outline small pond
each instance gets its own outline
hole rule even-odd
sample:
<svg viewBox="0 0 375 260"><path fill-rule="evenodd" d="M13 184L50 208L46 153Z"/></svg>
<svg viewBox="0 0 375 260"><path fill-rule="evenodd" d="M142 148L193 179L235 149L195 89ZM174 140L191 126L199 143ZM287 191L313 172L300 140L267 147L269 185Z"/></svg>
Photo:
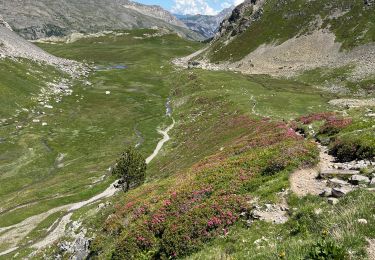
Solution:
<svg viewBox="0 0 375 260"><path fill-rule="evenodd" d="M129 67L127 66L122 64L118 64L116 65L112 65L108 66L100 65L94 67L95 70L97 71L101 71L118 70L126 69Z"/></svg>

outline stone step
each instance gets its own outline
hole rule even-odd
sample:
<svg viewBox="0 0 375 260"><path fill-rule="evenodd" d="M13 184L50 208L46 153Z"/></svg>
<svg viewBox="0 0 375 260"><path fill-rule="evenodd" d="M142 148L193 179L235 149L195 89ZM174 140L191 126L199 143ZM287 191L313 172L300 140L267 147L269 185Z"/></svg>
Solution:
<svg viewBox="0 0 375 260"><path fill-rule="evenodd" d="M349 170L331 169L324 169L320 171L319 175L321 178L325 178L340 177L347 179L354 175L356 175L360 174L360 171L354 170Z"/></svg>

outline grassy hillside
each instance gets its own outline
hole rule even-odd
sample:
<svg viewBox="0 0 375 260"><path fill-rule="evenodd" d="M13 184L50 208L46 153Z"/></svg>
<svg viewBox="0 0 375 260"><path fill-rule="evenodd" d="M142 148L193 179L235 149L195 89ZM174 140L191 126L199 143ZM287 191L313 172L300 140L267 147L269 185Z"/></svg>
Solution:
<svg viewBox="0 0 375 260"><path fill-rule="evenodd" d="M0 119L7 119L14 116L17 112L17 110L24 112L22 109L28 109L34 105L38 101L32 98L36 98L42 88L45 88L47 83L60 78L64 75L53 68L42 66L27 60L22 60L18 61L7 59L0 59L0 76L1 80L0 85L0 100L1 104ZM43 70L48 71L48 73L44 73Z"/></svg>
<svg viewBox="0 0 375 260"><path fill-rule="evenodd" d="M133 38L151 31L136 31L128 36L106 39L99 38L69 45L53 45L56 50L55 54L81 61L86 60L102 66L108 67L119 64L127 65L127 69L100 71L93 71L88 79L89 85L85 81L73 81L73 95L63 98L62 102L51 101L52 108L47 108L42 105L37 105L34 112L23 112L20 118L15 118L6 125L2 127L0 137L4 139L1 144L0 178L2 183L0 193L2 204L2 212L0 216L0 226L7 226L18 222L26 218L54 207L87 198L104 189L112 180L107 170L114 162L117 156L126 145L133 145L142 141L141 150L146 154L150 153L159 137L156 128L166 122L165 113L165 106L171 87L165 80L165 76L173 70L166 62L176 55L184 55L191 52L200 45L181 40L176 36L138 40ZM14 93L7 98L1 111L6 116L13 109L29 108L30 96L38 94L44 82L35 79L43 71L51 71L51 75L44 73L45 82L53 79L54 71L36 66L30 72L37 71L28 76L25 67L30 66L26 63L10 63L1 70L9 69L4 77L7 81L2 80L1 87L7 93ZM136 50L125 47L130 45L137 46ZM15 129L18 124L23 126L19 129ZM16 208L22 204L27 207ZM106 91L110 91L111 95L106 95Z"/></svg>
<svg viewBox="0 0 375 260"><path fill-rule="evenodd" d="M321 29L329 30L336 35L336 40L342 44L342 49L347 50L363 44L370 43L375 41L375 27L372 22L375 18L374 5L370 6L365 5L363 0L336 0L328 2L324 0L310 1L301 0L291 1L284 1L270 0L265 3L263 7L263 11L259 19L253 21L245 32L237 35L232 39L227 42L231 35L232 30L229 29L227 33L213 43L208 52L208 57L212 62L235 61L240 60L263 44L269 44L273 43L280 44L291 38L305 34L308 34L314 30ZM250 6L248 12L245 12L245 18L253 13ZM243 21L239 20L234 25L234 29Z"/></svg>
<svg viewBox="0 0 375 260"><path fill-rule="evenodd" d="M366 237L374 237L374 230L359 226L356 221L360 218L370 219L373 223L371 201L374 195L365 191L351 195L336 207L329 206L323 198L311 197L300 199L292 195L283 197L279 193L289 187L288 176L298 166L314 165L317 156L316 148L313 144L293 134L285 124L280 121L283 117L287 119L310 113L309 109L316 111L325 111L331 109L324 104L329 95L322 96L312 88L296 82L283 81L260 77L248 77L226 72L210 72L199 70L181 71L172 81L181 83L174 89L172 99L178 124L161 157L149 169L149 182L142 187L112 200L116 206L114 210L110 207L101 211L100 219L86 219L89 226L102 229L92 245L93 256L99 259L146 258L180 258L193 253L189 258L200 259L234 258L243 259L301 259L322 248L317 243L320 239L338 250L344 249L344 256L349 251L360 260L365 258ZM248 227L244 213L248 212L254 198L259 203L279 203L285 198L291 209L291 218L286 224L278 225L256 222ZM286 97L297 106L281 106L273 100L264 99L260 104L269 109L253 113L250 96L273 96L272 92L281 98ZM298 100L310 91L312 103L308 106ZM272 113L271 120L261 119L258 113ZM257 84L267 85L271 93L264 89L258 94ZM77 218L85 219L82 211ZM93 206L89 211L96 211ZM347 228L353 232L346 233Z"/></svg>

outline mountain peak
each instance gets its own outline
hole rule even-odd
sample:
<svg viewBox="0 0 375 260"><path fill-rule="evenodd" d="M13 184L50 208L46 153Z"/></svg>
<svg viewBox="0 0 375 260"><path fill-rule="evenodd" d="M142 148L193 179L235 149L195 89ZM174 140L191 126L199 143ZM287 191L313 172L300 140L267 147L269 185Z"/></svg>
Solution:
<svg viewBox="0 0 375 260"><path fill-rule="evenodd" d="M234 7L234 6L222 10L221 12L216 15L203 15L199 14L195 15L176 15L178 19L179 19L184 23L185 23L187 27L196 32L202 35L207 38L213 38L218 30L218 29L221 22L230 15Z"/></svg>

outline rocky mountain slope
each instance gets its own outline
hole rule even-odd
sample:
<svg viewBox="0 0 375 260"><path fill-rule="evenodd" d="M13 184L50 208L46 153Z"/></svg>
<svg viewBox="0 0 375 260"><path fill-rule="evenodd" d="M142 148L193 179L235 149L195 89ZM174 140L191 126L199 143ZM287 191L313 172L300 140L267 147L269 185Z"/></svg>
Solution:
<svg viewBox="0 0 375 260"><path fill-rule="evenodd" d="M222 21L226 18L232 13L233 7L229 8L227 8L220 12L219 14L215 15L176 15L178 19L182 21L187 27L196 32L202 35L207 38L210 38L214 37L217 32Z"/></svg>
<svg viewBox="0 0 375 260"><path fill-rule="evenodd" d="M128 1L130 2L126 4L123 6L129 9L132 9L147 16L149 16L166 21L167 22L174 25L187 28L187 26L173 15L164 9L159 6L155 5L145 5L134 2Z"/></svg>
<svg viewBox="0 0 375 260"><path fill-rule="evenodd" d="M356 79L362 79L371 76L375 70L375 65L373 61L375 57L375 26L372 22L375 18L375 6L373 2L360 0L352 1L330 1L329 5L326 1L302 1L248 0L235 8L231 16L222 23L215 39L203 54L198 57L201 67L236 70L252 74L268 74L276 76L295 76L302 72L324 67L335 69L347 66L352 70L351 76Z"/></svg>
<svg viewBox="0 0 375 260"><path fill-rule="evenodd" d="M59 58L48 53L31 43L27 41L13 32L7 22L0 16L0 59L5 57L12 58L24 58L54 66L55 66L66 72L70 74L74 74L78 71L80 67L79 63L75 62L65 59Z"/></svg>
<svg viewBox="0 0 375 260"><path fill-rule="evenodd" d="M182 36L192 39L202 39L197 33L191 31L169 13L158 6L148 6L137 4L127 0L95 0L91 1L83 0L69 0L65 1L51 0L32 1L16 0L14 1L0 0L1 13L4 18L9 24L18 34L27 39L36 39L54 36L63 36L68 35L74 32L89 33L107 30L114 30L158 27L167 29L176 32Z"/></svg>

